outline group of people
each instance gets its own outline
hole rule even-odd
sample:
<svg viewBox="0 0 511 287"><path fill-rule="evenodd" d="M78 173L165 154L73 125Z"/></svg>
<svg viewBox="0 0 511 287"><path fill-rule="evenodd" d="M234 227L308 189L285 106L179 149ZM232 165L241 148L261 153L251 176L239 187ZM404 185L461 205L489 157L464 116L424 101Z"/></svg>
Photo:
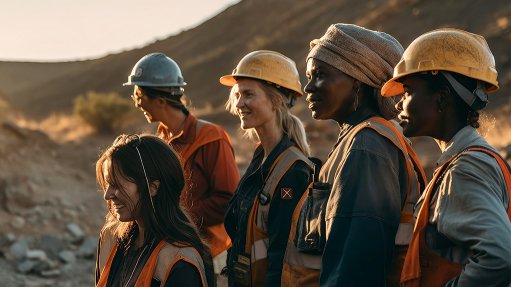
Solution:
<svg viewBox="0 0 511 287"><path fill-rule="evenodd" d="M157 135L120 135L96 163L96 175L109 211L100 235L96 265L96 286L216 286L216 276L227 275L229 286L393 286L425 287L456 286L511 286L511 169L499 154L477 131L479 112L488 103L488 94L499 89L494 58L484 37L461 30L447 28L431 31L419 36L406 49L391 35L350 24L333 24L320 39L312 40L306 60L307 83L302 91L299 73L293 60L275 51L261 50L245 54L231 74L220 77L220 83L231 88L226 104L227 111L238 117L247 136L257 142L253 157L244 175L240 178L229 136L223 127L195 118L182 102L185 83L179 65L161 52L147 55L136 63L125 85L133 86L132 100L150 122L159 122ZM303 123L289 110L305 94L314 120L336 120L340 128L339 137L324 164L312 156ZM429 184L408 137L427 136L434 138L443 152Z"/></svg>

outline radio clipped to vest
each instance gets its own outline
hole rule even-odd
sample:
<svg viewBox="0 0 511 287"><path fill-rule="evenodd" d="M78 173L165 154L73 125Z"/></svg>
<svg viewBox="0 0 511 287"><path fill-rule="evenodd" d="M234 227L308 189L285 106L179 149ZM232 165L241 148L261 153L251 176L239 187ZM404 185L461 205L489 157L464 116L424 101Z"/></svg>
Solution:
<svg viewBox="0 0 511 287"><path fill-rule="evenodd" d="M234 263L233 274L234 272L234 282L243 286L250 286L252 282L251 279L251 262L250 255L247 256L243 255L238 255L235 262Z"/></svg>
<svg viewBox="0 0 511 287"><path fill-rule="evenodd" d="M315 255L321 255L326 242L326 226L325 213L326 207L330 193L331 187L329 183L319 182L318 177L322 164L320 160L310 159L314 161L313 182L309 185L307 197L301 208L296 227L296 231L294 239L294 244L299 252Z"/></svg>

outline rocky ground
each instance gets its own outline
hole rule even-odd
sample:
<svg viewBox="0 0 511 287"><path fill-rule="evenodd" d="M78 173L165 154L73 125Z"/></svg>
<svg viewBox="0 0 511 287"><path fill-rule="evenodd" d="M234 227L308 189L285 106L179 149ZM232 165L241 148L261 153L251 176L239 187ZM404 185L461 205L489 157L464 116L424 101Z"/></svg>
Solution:
<svg viewBox="0 0 511 287"><path fill-rule="evenodd" d="M25 286L29 287L50 286L94 286L95 252L98 234L106 211L102 197L95 183L95 173L94 164L101 150L109 145L115 136L89 136L63 142L52 139L40 131L23 128L12 122L0 120L0 286ZM335 123L322 121L306 122L306 129L314 155L324 160L337 138L338 129ZM490 142L499 148L504 156L511 161L511 124L499 117L496 124L485 128ZM231 135L237 158L239 168L242 173L251 157L254 145L241 136L237 129L237 125L230 125L227 129ZM414 146L425 166L430 177L435 161L439 154L436 144L430 139L413 139ZM219 286L226 286L226 278L218 278Z"/></svg>
<svg viewBox="0 0 511 287"><path fill-rule="evenodd" d="M0 212L0 286L93 286L94 265L97 236L106 210L94 181L93 157L98 155L97 147L80 146L73 144L61 145L51 140L44 133L21 128L12 123L4 122L0 124Z"/></svg>

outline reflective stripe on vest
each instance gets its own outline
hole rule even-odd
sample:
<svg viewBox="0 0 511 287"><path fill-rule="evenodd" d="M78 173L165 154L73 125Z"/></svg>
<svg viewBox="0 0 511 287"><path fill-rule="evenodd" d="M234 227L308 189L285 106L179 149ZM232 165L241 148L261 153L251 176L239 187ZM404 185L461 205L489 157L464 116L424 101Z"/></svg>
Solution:
<svg viewBox="0 0 511 287"><path fill-rule="evenodd" d="M276 187L282 178L295 162L299 161L303 161L312 169L313 163L295 146L291 146L282 152L275 160L265 181L263 192L268 195L270 199L270 203L265 205L260 205L257 196L255 199L248 219L247 236L245 246L245 252L251 256L251 263L252 282L253 286L260 286L264 281L264 276L267 266L267 251L269 246L268 229L268 215Z"/></svg>
<svg viewBox="0 0 511 287"><path fill-rule="evenodd" d="M510 200L511 200L511 170L504 160L496 153L486 147L469 147L460 153L452 157L439 167L435 172L432 180L427 188L423 203L419 210L418 215L410 245L406 255L404 267L401 276L401 287L441 287L461 273L463 265L458 263L451 262L441 257L436 255L428 250L425 242L426 228L429 222L429 215L431 199L436 189L439 180L449 167L451 163L465 152L470 151L476 151L483 152L493 157L497 162L503 174ZM511 204L508 201L507 211L508 217L511 222ZM425 262L429 266L422 266Z"/></svg>
<svg viewBox="0 0 511 287"><path fill-rule="evenodd" d="M294 239L299 216L301 208L307 198L307 193L304 194L298 203L293 213L291 224L290 232L284 257L284 262L299 266L302 266L309 269L314 269L318 270L321 269L321 256L313 255L308 254L299 252L296 247L294 243ZM287 277L284 281L290 281ZM313 183L308 186L311 188Z"/></svg>
<svg viewBox="0 0 511 287"><path fill-rule="evenodd" d="M152 252L139 275L134 286L137 287L150 287L157 268L159 264L168 266L160 266L166 270L164 278L160 278L162 282L166 282L173 266L180 260L185 261L195 266L199 272L202 282L202 286L206 287L208 286L206 278L205 268L202 259L196 250L192 247L176 247L163 240L162 239ZM116 243L112 248L107 262L101 273L99 281L96 287L105 287L107 283L112 263L118 248ZM105 249L104 252L109 252Z"/></svg>
<svg viewBox="0 0 511 287"><path fill-rule="evenodd" d="M407 192L403 208L402 207L400 223L395 238L395 245L408 245L410 241L413 231L414 218L413 214L415 205L419 198L422 190L426 184L426 177L423 169L414 150L413 150L408 142L396 128L392 123L382 118L374 117L368 120L370 125L368 126L391 141L401 152L405 159L408 176L408 181ZM417 183L414 178L418 179Z"/></svg>

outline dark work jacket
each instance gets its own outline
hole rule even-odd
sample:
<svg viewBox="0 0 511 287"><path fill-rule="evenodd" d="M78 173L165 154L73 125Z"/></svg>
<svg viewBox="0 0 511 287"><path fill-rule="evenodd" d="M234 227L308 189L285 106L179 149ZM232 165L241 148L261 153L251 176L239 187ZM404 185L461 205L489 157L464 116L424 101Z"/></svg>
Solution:
<svg viewBox="0 0 511 287"><path fill-rule="evenodd" d="M345 163L338 166L328 166L329 162L336 157L343 157L335 148L355 125L373 116L379 116L376 112L369 108L362 108L350 115L345 123L340 124L340 133L338 142L330 154L329 159L322 168L320 174L320 180L325 181L325 174L335 172L339 182L332 189L326 209L327 239L322 259L322 267L320 277L320 286L332 286L383 287L386 283L386 278L391 265L396 233L400 222L401 208L404 202L407 190L407 171L405 159L397 148L390 141L371 129L364 129L356 135L348 152Z"/></svg>
<svg viewBox="0 0 511 287"><path fill-rule="evenodd" d="M258 199L258 193L263 187L263 182L276 158L286 149L295 144L285 133L280 142L275 146L261 166L264 155L262 144L258 146L247 170L241 179L233 197L230 202L224 223L227 231L232 241L232 245L228 252L227 260L229 280L229 286L237 286L233 280L233 264L239 254L245 254L245 247L247 232L248 220L254 201ZM268 271L266 275L265 286L280 286L284 254L290 229L292 214L303 193L308 188L310 170L304 162L300 161L294 163L278 184L271 202L268 218L268 235L269 239L268 258ZM281 188L292 188L292 199L281 199Z"/></svg>

